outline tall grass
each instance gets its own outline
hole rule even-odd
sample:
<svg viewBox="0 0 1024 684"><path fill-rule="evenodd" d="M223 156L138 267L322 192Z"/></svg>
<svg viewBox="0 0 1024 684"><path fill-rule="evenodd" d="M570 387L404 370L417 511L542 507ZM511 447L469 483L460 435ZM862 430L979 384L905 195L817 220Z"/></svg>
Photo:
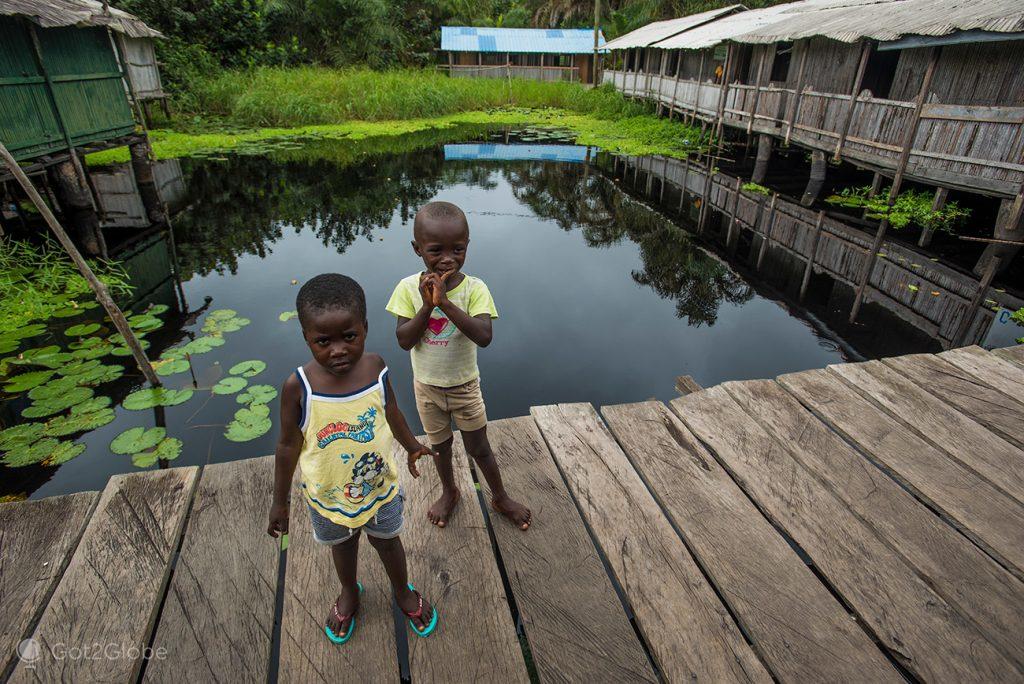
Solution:
<svg viewBox="0 0 1024 684"><path fill-rule="evenodd" d="M361 68L300 67L296 68L264 68L248 71L228 71L195 84L193 90L200 111L245 126L291 126L341 123L352 120L377 121L436 117L461 112L485 110L501 107L555 108L605 119L619 119L637 116L646 113L644 106L628 101L609 86L591 89L572 83L498 79L452 78L436 70L420 69L377 71Z"/></svg>

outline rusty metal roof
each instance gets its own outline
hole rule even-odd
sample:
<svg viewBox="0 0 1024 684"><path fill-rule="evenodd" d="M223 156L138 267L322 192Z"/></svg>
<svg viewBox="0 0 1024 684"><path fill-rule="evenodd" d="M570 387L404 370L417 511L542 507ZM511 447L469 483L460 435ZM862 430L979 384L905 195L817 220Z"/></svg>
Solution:
<svg viewBox="0 0 1024 684"><path fill-rule="evenodd" d="M909 35L943 36L961 31L976 30L1004 33L1024 32L1024 1L1012 0L803 0L798 2L729 15L659 42L652 47L696 49L709 47L725 41L745 43L770 43L822 36L849 43L865 38L881 41L893 41Z"/></svg>
<svg viewBox="0 0 1024 684"><path fill-rule="evenodd" d="M679 18L651 23L616 38L608 42L605 47L610 50L648 47L658 42L726 15L746 10L743 5L737 4Z"/></svg>
<svg viewBox="0 0 1024 684"><path fill-rule="evenodd" d="M0 0L0 15L22 16L42 27L47 28L71 26L104 26L134 38L163 38L162 34L127 12L108 6L97 0Z"/></svg>

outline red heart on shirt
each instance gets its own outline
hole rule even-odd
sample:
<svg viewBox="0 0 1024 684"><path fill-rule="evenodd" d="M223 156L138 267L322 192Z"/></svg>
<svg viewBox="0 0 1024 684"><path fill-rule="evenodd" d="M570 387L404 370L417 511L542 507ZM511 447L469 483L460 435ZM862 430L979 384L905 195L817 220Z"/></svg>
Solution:
<svg viewBox="0 0 1024 684"><path fill-rule="evenodd" d="M429 319L428 328L434 335L440 334L447 324L449 319L445 318L432 318Z"/></svg>

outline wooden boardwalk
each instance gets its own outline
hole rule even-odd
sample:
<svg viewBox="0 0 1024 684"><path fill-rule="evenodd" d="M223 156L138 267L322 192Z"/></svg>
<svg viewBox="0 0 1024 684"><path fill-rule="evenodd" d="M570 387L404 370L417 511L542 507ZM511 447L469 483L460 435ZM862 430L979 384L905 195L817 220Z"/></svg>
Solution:
<svg viewBox="0 0 1024 684"><path fill-rule="evenodd" d="M528 416L492 422L490 436L509 488L532 505L535 523L527 534L490 515L474 495L475 479L461 444L455 446L464 498L448 529L430 526L423 512L440 487L431 468L408 488L406 542L412 578L441 611L439 632L424 641L395 625L387 579L369 544L362 545L361 579L366 588L354 640L339 648L323 638L322 622L338 588L327 553L312 541L300 499L294 496L291 542L283 557L265 531L273 457L116 476L103 491L0 505L0 670L10 681L399 681L405 672L413 682L646 681L1024 681L1024 350L1023 346L991 353L972 347L795 373L771 380L726 383L664 403L652 401L593 409L588 403L539 406Z"/></svg>

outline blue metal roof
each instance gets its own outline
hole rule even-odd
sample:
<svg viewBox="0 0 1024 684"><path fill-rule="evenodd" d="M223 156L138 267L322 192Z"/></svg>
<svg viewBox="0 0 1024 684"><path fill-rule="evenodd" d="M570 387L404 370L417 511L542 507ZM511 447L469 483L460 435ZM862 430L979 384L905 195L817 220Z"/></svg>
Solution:
<svg viewBox="0 0 1024 684"><path fill-rule="evenodd" d="M593 52L593 29L536 29L441 26L441 49L446 51L465 52L532 53L589 54ZM605 43L603 35L599 33L599 46L603 47Z"/></svg>
<svg viewBox="0 0 1024 684"><path fill-rule="evenodd" d="M586 160L588 146L583 146L562 144L544 145L512 144L448 144L444 145L445 160L493 160L506 161L529 160L570 162L582 163ZM595 154L598 148L591 147L592 154Z"/></svg>

